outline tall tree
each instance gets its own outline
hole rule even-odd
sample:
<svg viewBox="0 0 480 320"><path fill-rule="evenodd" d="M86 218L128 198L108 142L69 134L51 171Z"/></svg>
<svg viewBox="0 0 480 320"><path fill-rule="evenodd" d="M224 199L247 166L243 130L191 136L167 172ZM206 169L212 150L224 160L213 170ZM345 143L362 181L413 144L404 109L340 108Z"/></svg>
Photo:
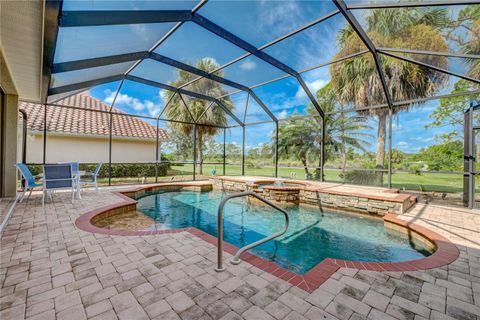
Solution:
<svg viewBox="0 0 480 320"><path fill-rule="evenodd" d="M449 126L454 128L451 132L445 133L439 138L448 141L460 139L462 133L458 131L458 127L463 125L463 113L467 106L468 97L464 96L456 96L454 97L444 98L440 99L440 102L438 106L430 115L431 122L426 125L426 128L443 127ZM459 80L454 85L454 87L451 93L459 93L469 91L471 84L465 80ZM480 97L478 94L476 98Z"/></svg>
<svg viewBox="0 0 480 320"><path fill-rule="evenodd" d="M469 5L460 10L456 18L454 19L447 25L445 33L447 38L456 43L464 53L474 55L480 55L480 5ZM480 63L479 59L467 59L468 69L468 75L474 78L480 79Z"/></svg>
<svg viewBox="0 0 480 320"><path fill-rule="evenodd" d="M317 153L320 149L321 132L315 122L308 118L304 118L297 120L287 120L279 126L278 143L279 157L299 159L303 166L307 179L310 175L307 160L312 153ZM275 148L275 142L272 138L272 148Z"/></svg>
<svg viewBox="0 0 480 320"><path fill-rule="evenodd" d="M171 100L165 111L166 119L192 123L197 123L197 137L196 150L198 169L198 173L203 175L203 165L205 142L206 139L218 133L219 127L226 126L228 122L228 116L218 105L213 105L208 101L168 91L164 100ZM218 97L226 94L219 83L202 77L201 79L185 87L190 91L213 97ZM180 134L193 138L194 125L186 123L176 122L168 122L171 129ZM197 62L196 67L197 68L207 72L212 72L219 67L215 60L211 58L203 58ZM197 77L196 75L179 69L177 80L170 84L177 87L191 81ZM229 98L225 98L221 100L228 109L233 109L233 105ZM216 72L217 75L222 76L221 72Z"/></svg>
<svg viewBox="0 0 480 320"><path fill-rule="evenodd" d="M460 10L456 18L452 19L446 27L444 33L447 38L457 44L460 49L467 54L480 55L480 5L469 5ZM425 126L428 128L449 126L455 128L450 132L442 134L441 139L447 142L460 139L462 135L458 130L458 126L463 126L463 111L467 108L467 103L470 98L479 99L480 95L478 94L474 96L459 96L440 99L440 105L429 115L432 121ZM458 93L467 92L479 88L478 84L467 80L461 79L456 82L453 87L451 93ZM465 59L467 66L467 74L471 77L480 79L480 59ZM477 148L477 159L480 159L480 148ZM480 145L480 134L477 137L477 145ZM477 125L480 124L480 117L476 116Z"/></svg>
<svg viewBox="0 0 480 320"><path fill-rule="evenodd" d="M386 47L412 49L419 49L431 51L448 51L448 46L438 27L444 26L448 20L445 9L415 8L395 8L389 9L373 10L366 20L367 24L366 30L369 37L378 47ZM330 69L332 86L339 96L339 102L352 105L359 109L369 106L384 104L386 100L383 87L374 62L373 56L368 54L331 65ZM381 62L389 91L394 101L400 101L431 96L446 84L448 79L447 75L418 65L381 55ZM376 156L376 169L380 169L377 173L376 184L383 185L383 173L385 158L386 132L388 109L384 108L358 112L376 117L378 122ZM365 49L365 46L352 27L348 26L342 30L338 39L340 49L335 58L342 57ZM415 56L414 59L444 68L448 65L447 57L433 56ZM411 108L411 104L393 108L394 113Z"/></svg>
<svg viewBox="0 0 480 320"><path fill-rule="evenodd" d="M326 113L325 124L325 159L333 158L335 154L340 154L343 172L346 167L347 153L348 147L357 150L366 151L365 147L369 145L368 139L370 135L366 131L370 128L365 118L350 114L340 112L341 105L337 104L337 100L331 85L328 84L317 92L317 99L322 109ZM308 167L308 159L318 159L318 167L321 166L320 158L321 138L321 131L322 121L317 112L311 105L308 110L311 116L307 118L287 120L279 126L279 139L278 143L280 155L287 158L295 158L301 161L306 175L310 174ZM272 146L274 149L274 140ZM319 175L320 171L316 170Z"/></svg>
<svg viewBox="0 0 480 320"><path fill-rule="evenodd" d="M337 95L333 89L330 83L317 91L317 100L322 110L326 113L325 122L325 150L326 148L325 160L337 153L340 155L342 174L345 174L347 159L347 151L350 149L366 152L366 147L370 146L369 140L372 136L367 132L371 129L365 117L343 112L343 105L338 103L338 99Z"/></svg>

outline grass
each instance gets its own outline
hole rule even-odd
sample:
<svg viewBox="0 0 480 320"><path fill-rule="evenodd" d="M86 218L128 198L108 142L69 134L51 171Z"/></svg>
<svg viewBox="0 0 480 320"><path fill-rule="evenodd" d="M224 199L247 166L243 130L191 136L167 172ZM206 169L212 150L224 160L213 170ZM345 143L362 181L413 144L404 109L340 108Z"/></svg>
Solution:
<svg viewBox="0 0 480 320"><path fill-rule="evenodd" d="M415 191L458 193L462 192L463 188L463 175L423 173L419 175L412 173L394 173L392 176L392 186L396 188ZM171 180L172 176L177 180L191 180L193 177L193 169L192 165L185 165L181 166L172 166L166 177L158 177L159 181ZM292 173L296 173L296 179L305 180L305 173L303 168L279 168L278 173L279 177L290 178ZM257 168L245 167L245 175L252 175L274 177L274 167L269 167ZM112 184L129 184L142 183L141 177L127 177L125 178L112 178ZM343 182L339 176L339 171L326 169L325 172L325 180L331 182ZM222 175L222 165L203 165L203 175L210 176L215 166L218 175ZM241 175L241 165L226 165L226 175L235 176ZM147 177L147 183L151 183L155 182L155 177ZM103 184L108 183L108 179L100 179L99 182ZM383 177L385 181L384 185L387 186L387 174Z"/></svg>

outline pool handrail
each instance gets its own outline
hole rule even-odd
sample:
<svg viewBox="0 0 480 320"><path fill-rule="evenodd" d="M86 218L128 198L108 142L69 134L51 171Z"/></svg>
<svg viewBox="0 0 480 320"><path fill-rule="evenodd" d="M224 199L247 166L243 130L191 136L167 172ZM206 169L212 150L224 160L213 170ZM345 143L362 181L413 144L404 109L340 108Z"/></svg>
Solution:
<svg viewBox="0 0 480 320"><path fill-rule="evenodd" d="M217 224L218 232L217 239L218 243L217 248L217 266L214 271L220 272L225 270L225 267L223 265L223 209L227 201L231 199L236 198L247 196L252 196L283 213L285 217L285 228L281 231L263 239L254 242L239 249L235 255L230 259L230 262L235 265L240 263L240 257L244 252L264 243L274 239L284 234L288 230L289 224L289 217L286 211L270 201L260 196L254 192L250 191L246 191L244 192L240 192L229 195L222 199L218 209L218 220Z"/></svg>

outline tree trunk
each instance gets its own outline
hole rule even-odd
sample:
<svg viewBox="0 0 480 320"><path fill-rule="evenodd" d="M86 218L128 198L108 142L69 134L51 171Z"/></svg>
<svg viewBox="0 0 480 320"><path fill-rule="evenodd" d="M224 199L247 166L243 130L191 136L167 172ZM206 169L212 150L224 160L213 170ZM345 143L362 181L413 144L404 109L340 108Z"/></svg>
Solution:
<svg viewBox="0 0 480 320"><path fill-rule="evenodd" d="M386 139L386 131L387 113L383 112L378 115L378 130L377 139L376 162L376 170L383 170L384 168L385 151ZM378 186L383 186L383 171L377 171L375 174L375 184Z"/></svg>
<svg viewBox="0 0 480 320"><path fill-rule="evenodd" d="M315 170L315 178L316 180L320 180L321 179L321 175L323 175L324 176L322 168L321 153L319 156L318 166Z"/></svg>
<svg viewBox="0 0 480 320"><path fill-rule="evenodd" d="M304 167L305 173L307 177L309 176L309 172L306 159L305 157L301 157L301 161Z"/></svg>
<svg viewBox="0 0 480 320"><path fill-rule="evenodd" d="M341 170L343 179L345 179L345 175L347 159L346 152L344 145L343 145L341 149L340 157L341 159Z"/></svg>
<svg viewBox="0 0 480 320"><path fill-rule="evenodd" d="M202 175L203 173L203 136L201 132L198 132L197 135L197 154L198 170L198 174Z"/></svg>

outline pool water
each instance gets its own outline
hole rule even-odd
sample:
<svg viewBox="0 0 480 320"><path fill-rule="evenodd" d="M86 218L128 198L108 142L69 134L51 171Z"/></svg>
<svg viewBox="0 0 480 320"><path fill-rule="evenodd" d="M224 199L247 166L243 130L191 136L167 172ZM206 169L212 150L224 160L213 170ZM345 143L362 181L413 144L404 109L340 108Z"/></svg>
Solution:
<svg viewBox="0 0 480 320"><path fill-rule="evenodd" d="M318 208L301 205L286 208L290 218L289 230L283 236L250 250L255 254L294 272L303 274L328 257L347 260L375 262L396 262L422 258L432 253L421 243L413 243L406 235L384 228L381 218L334 212L321 212ZM202 192L178 191L162 191L152 194L148 194L138 200L138 209L156 221L158 228L168 229L188 227L195 227L213 236L217 236L217 212L219 204L226 193L219 191ZM224 241L239 247L249 244L283 229L285 221L283 214L269 207L247 198L238 198L228 201L224 209Z"/></svg>

